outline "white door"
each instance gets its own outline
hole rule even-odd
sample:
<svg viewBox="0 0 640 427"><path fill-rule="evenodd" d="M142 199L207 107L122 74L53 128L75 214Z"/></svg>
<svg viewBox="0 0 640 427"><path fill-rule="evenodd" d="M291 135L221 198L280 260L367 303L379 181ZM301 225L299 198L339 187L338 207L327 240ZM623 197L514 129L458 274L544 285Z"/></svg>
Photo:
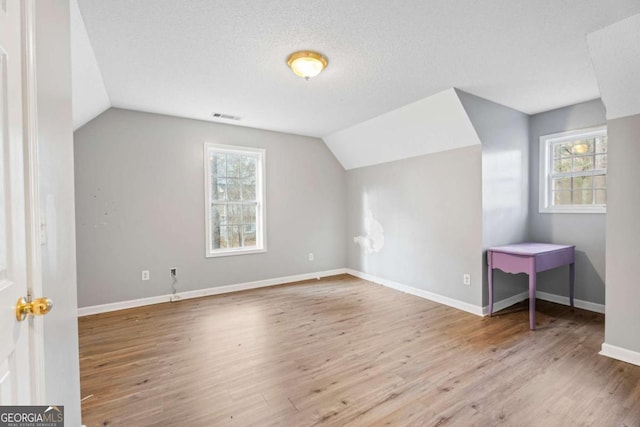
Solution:
<svg viewBox="0 0 640 427"><path fill-rule="evenodd" d="M15 307L18 299L27 295L26 217L25 210L25 185L23 157L24 152L22 98L21 9L20 1L0 0L0 405L23 404L31 404L31 390L29 342L30 340L28 322L20 322L16 320Z"/></svg>

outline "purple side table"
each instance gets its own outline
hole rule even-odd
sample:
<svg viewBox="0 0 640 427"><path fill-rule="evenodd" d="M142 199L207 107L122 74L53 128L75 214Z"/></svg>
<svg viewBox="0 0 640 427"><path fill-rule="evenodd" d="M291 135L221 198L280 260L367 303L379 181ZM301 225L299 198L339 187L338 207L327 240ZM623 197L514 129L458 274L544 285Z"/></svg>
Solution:
<svg viewBox="0 0 640 427"><path fill-rule="evenodd" d="M570 305L574 306L575 249L574 245L558 245L539 243L520 243L489 248L487 252L488 270L489 304L489 316L493 314L493 269L499 269L507 273L527 273L529 277L529 307L530 329L535 331L535 306L536 284L536 273L567 265L569 265Z"/></svg>

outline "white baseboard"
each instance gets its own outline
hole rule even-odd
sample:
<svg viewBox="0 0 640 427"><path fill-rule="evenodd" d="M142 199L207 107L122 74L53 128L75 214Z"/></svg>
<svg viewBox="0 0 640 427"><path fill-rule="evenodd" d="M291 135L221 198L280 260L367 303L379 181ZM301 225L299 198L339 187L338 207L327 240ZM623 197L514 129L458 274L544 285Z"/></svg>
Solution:
<svg viewBox="0 0 640 427"><path fill-rule="evenodd" d="M271 286L342 274L348 274L397 290L420 297L480 316L486 316L488 312L488 306L481 307L445 296L358 271L346 268L289 276L264 280L176 293L176 295L170 294L79 308L78 317L114 311L177 300L188 299ZM494 304L494 313L528 298L528 292L527 291L499 301ZM548 293L538 291L535 298L565 305L569 305L569 298ZM576 307L600 313L605 313L605 305L575 299L574 303Z"/></svg>
<svg viewBox="0 0 640 427"><path fill-rule="evenodd" d="M640 352L638 352L605 343L603 343L599 354L605 356L625 362L636 365L640 366Z"/></svg>
<svg viewBox="0 0 640 427"><path fill-rule="evenodd" d="M488 306L481 307L468 303L438 294L406 285L366 273L351 269L347 269L346 272L354 276L397 290L417 296L480 316L484 316L488 315ZM528 290L494 303L494 313L520 302L528 299ZM548 293L537 291L535 298L564 305L569 305L569 298ZM604 314L605 305L574 299L574 303L575 307Z"/></svg>
<svg viewBox="0 0 640 427"><path fill-rule="evenodd" d="M444 296L424 290L416 288L393 281L351 269L347 269L347 274L375 283L416 296L461 310L480 316L483 316L483 311L482 307Z"/></svg>
<svg viewBox="0 0 640 427"><path fill-rule="evenodd" d="M494 304L494 313L499 311L512 305L528 299L528 291L524 291L524 292L503 300L499 301ZM568 306L570 305L569 297L561 296L540 291L536 291L536 299L538 299ZM574 297L574 307L605 314L605 305L582 300L576 299ZM483 307L483 312L486 316L488 313L488 306Z"/></svg>
<svg viewBox="0 0 640 427"><path fill-rule="evenodd" d="M577 299L574 298L574 307L584 309L590 311L605 314L605 305ZM569 306L570 304L569 297L561 296L544 292L536 291L536 298L547 301Z"/></svg>
<svg viewBox="0 0 640 427"><path fill-rule="evenodd" d="M527 290L523 292L499 301L495 302L493 308L493 313L495 313L527 299L528 299L529 295ZM489 314L489 307L484 305L483 310L483 315L486 316Z"/></svg>
<svg viewBox="0 0 640 427"><path fill-rule="evenodd" d="M78 317L96 314L160 303L200 297L221 294L278 285L343 274L348 273L346 268L282 277L244 283L175 293L175 295L169 294L119 302L78 308Z"/></svg>

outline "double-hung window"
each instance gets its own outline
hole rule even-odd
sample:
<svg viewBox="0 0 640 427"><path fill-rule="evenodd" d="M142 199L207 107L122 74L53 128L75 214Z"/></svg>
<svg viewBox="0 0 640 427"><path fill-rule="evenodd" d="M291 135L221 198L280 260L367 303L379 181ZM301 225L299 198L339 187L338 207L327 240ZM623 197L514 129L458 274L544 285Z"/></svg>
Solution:
<svg viewBox="0 0 640 427"><path fill-rule="evenodd" d="M265 220L264 185L265 151L261 149L205 143L205 194L206 216L206 256L210 257L265 252Z"/></svg>
<svg viewBox="0 0 640 427"><path fill-rule="evenodd" d="M568 213L606 213L607 147L607 135L606 126L595 128L571 131L540 137L540 187L539 212Z"/></svg>

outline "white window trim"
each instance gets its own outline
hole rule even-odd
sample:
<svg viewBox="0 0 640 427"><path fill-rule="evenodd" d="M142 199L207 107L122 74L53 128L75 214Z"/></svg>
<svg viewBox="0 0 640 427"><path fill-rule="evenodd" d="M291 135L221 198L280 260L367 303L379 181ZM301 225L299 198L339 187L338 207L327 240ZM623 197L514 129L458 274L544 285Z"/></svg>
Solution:
<svg viewBox="0 0 640 427"><path fill-rule="evenodd" d="M540 144L539 165L539 213L595 213L602 214L606 213L606 205L590 205L582 206L578 205L560 206L551 206L550 191L551 186L550 179L551 156L548 155L550 146L552 143L572 140L589 137L607 135L607 126L599 126L592 128L568 131L554 134L540 136L539 140Z"/></svg>
<svg viewBox="0 0 640 427"><path fill-rule="evenodd" d="M258 148L210 143L205 141L203 154L204 162L204 191L205 231L206 235L205 244L205 256L208 258L252 254L267 252L266 237L266 178L265 174L266 154L266 150ZM215 149L237 154L255 153L259 154L259 160L257 163L257 178L259 181L256 186L256 199L262 202L257 204L256 220L256 231L257 247L249 249L243 248L230 248L211 250L211 196L210 192L211 186L210 166L208 153L209 149Z"/></svg>

